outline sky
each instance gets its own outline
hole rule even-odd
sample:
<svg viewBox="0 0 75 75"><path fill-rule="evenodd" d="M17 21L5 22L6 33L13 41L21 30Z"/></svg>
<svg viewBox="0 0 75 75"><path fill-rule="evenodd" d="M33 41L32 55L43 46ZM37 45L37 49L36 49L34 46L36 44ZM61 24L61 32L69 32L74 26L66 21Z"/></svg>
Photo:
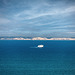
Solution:
<svg viewBox="0 0 75 75"><path fill-rule="evenodd" d="M0 37L6 37L4 36L11 37L20 37L18 36L25 37L75 37L75 0L0 0Z"/></svg>

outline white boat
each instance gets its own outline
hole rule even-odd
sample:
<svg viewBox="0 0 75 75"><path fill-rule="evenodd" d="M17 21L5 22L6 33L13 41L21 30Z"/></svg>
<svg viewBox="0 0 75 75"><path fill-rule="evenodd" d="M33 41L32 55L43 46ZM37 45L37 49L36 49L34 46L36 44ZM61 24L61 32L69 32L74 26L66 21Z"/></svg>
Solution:
<svg viewBox="0 0 75 75"><path fill-rule="evenodd" d="M41 48L45 47L43 46L45 45L39 45L36 47Z"/></svg>

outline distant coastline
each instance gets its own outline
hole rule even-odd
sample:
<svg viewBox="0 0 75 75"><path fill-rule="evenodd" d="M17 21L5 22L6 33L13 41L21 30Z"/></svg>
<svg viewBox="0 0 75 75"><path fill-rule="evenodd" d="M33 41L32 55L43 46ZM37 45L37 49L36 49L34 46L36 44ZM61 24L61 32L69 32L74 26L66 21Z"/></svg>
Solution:
<svg viewBox="0 0 75 75"><path fill-rule="evenodd" d="M11 38L7 37L9 38L0 38L0 40L75 40L75 38L44 38L40 37L28 38L21 38L23 37L15 38Z"/></svg>

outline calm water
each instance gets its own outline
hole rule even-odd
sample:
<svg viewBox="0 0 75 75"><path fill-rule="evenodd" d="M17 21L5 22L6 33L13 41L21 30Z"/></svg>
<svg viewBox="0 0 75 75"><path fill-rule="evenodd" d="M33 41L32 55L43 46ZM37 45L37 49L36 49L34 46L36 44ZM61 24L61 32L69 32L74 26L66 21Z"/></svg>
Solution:
<svg viewBox="0 0 75 75"><path fill-rule="evenodd" d="M13 40L15 41L11 40L1 40L0 43L0 75L75 75L75 41L19 41L17 40L18 41ZM40 44L43 44L44 46L44 48L34 48L38 45Z"/></svg>

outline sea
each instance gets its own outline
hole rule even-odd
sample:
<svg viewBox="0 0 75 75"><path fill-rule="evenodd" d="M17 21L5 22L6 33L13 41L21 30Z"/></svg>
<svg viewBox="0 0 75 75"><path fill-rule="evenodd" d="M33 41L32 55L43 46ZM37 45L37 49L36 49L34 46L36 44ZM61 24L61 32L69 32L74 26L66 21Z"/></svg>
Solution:
<svg viewBox="0 0 75 75"><path fill-rule="evenodd" d="M61 40L0 40L0 75L75 75L75 41ZM37 46L42 44L43 45L45 46L42 48L38 48Z"/></svg>

